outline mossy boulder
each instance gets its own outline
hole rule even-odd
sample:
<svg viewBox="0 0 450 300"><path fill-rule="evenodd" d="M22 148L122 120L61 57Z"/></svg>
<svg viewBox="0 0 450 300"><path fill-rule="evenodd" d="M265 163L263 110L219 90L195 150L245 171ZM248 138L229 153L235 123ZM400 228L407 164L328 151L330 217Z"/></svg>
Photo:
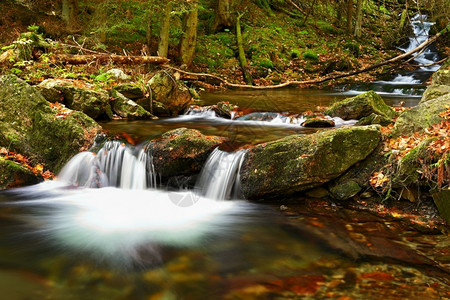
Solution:
<svg viewBox="0 0 450 300"><path fill-rule="evenodd" d="M436 124L440 123L443 119L438 115L442 112L446 110L446 106L450 106L450 94L446 94L437 98L421 103L414 107L409 110L403 112L398 118L394 125L392 133L392 137L397 137L401 135L409 135L417 131L421 131L424 129Z"/></svg>
<svg viewBox="0 0 450 300"><path fill-rule="evenodd" d="M53 96L50 99L49 94L56 95L55 90L60 92L63 98L63 102L68 108L82 112L95 119L101 117L112 119L112 112L109 100L109 95L107 91L93 87L92 85L82 82L67 80L61 80L47 79L40 83L39 87L42 91L46 90L43 94L48 97L50 102L53 102Z"/></svg>
<svg viewBox="0 0 450 300"><path fill-rule="evenodd" d="M368 125L378 124L382 126L386 126L394 122L393 121L391 118L384 117L384 116L373 113L369 115L369 116L361 118L356 124L357 126L361 126Z"/></svg>
<svg viewBox="0 0 450 300"><path fill-rule="evenodd" d="M425 91L419 103L423 103L428 101L450 93L450 85L443 85L431 84Z"/></svg>
<svg viewBox="0 0 450 300"><path fill-rule="evenodd" d="M358 183L354 180L350 179L350 180L332 184L329 187L330 194L336 199L339 200L345 200L350 198L358 194L362 189Z"/></svg>
<svg viewBox="0 0 450 300"><path fill-rule="evenodd" d="M198 130L183 128L179 128L165 133L159 139L148 142L145 146L147 152L153 156L154 170L164 178L182 175L189 175L199 172L210 153L218 146L224 142L226 138L214 136L206 136L202 134Z"/></svg>
<svg viewBox="0 0 450 300"><path fill-rule="evenodd" d="M375 114L391 119L397 116L397 114L392 108L385 104L385 103L381 97L373 91L368 91L368 92L352 97L336 103L327 110L324 113L333 117L339 117L345 120L354 119L359 119Z"/></svg>
<svg viewBox="0 0 450 300"><path fill-rule="evenodd" d="M433 74L432 79L432 84L441 85L445 85L450 86L450 69L445 69L441 68Z"/></svg>
<svg viewBox="0 0 450 300"><path fill-rule="evenodd" d="M176 79L174 75L164 71L157 73L148 81L148 85L152 91L152 95L153 99L157 101L162 103L169 111L171 115L177 115L187 108L191 104L193 100L189 91L189 88L182 82Z"/></svg>
<svg viewBox="0 0 450 300"><path fill-rule="evenodd" d="M135 102L116 91L112 91L111 94L112 101L111 104L113 112L120 116L124 118L131 119L149 119L155 117L142 107Z"/></svg>
<svg viewBox="0 0 450 300"><path fill-rule="evenodd" d="M43 181L42 176L35 175L32 171L16 162L0 158L0 190L3 190L9 188L19 187L23 186L36 184Z"/></svg>
<svg viewBox="0 0 450 300"><path fill-rule="evenodd" d="M53 172L59 171L66 162L74 155L80 151L88 149L94 136L101 131L101 127L92 119L83 113L69 110L62 112L55 108L51 108L49 104L40 93L25 82L13 75L0 76L0 145L29 157L33 163L42 163Z"/></svg>
<svg viewBox="0 0 450 300"><path fill-rule="evenodd" d="M119 92L129 99L134 100L139 99L144 97L144 93L138 85L130 83L122 83L124 84L120 84L113 88L118 92Z"/></svg>
<svg viewBox="0 0 450 300"><path fill-rule="evenodd" d="M255 200L279 197L319 186L341 175L353 165L367 157L377 146L381 138L380 126L372 126L343 128L335 130L324 131L309 135L294 135L272 142L259 145L249 150L245 157L241 172L241 184L243 193L246 198Z"/></svg>

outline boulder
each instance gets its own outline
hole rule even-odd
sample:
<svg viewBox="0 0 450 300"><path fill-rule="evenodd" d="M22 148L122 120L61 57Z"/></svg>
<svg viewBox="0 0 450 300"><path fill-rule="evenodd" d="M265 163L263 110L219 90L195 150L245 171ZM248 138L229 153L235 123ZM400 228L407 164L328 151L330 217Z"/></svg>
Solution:
<svg viewBox="0 0 450 300"><path fill-rule="evenodd" d="M193 100L190 94L188 87L181 81L177 80L174 76L167 72L163 71L155 74L148 82L148 84L152 91L152 98L155 100L160 102L170 111L171 115L177 115L187 108Z"/></svg>
<svg viewBox="0 0 450 300"><path fill-rule="evenodd" d="M425 91L419 103L423 103L428 101L450 93L450 85L445 85L431 84Z"/></svg>
<svg viewBox="0 0 450 300"><path fill-rule="evenodd" d="M109 96L107 91L101 89L95 88L91 85L83 82L77 82L70 80L61 80L47 79L40 83L39 87L40 91L45 90L44 95L48 97L50 102L54 102L54 97L48 96L51 94L56 96L55 90L60 92L63 98L63 103L71 109L80 111L95 119L100 117L107 116L110 120L112 117L112 111L109 102Z"/></svg>
<svg viewBox="0 0 450 300"><path fill-rule="evenodd" d="M421 131L426 128L432 125L440 123L443 119L438 115L442 112L446 110L446 106L450 106L450 94L446 94L437 98L421 103L414 107L409 110L403 112L398 118L394 125L392 132L392 137L397 137L403 135L409 135L417 131Z"/></svg>
<svg viewBox="0 0 450 300"><path fill-rule="evenodd" d="M124 73L125 72L119 69L114 68L109 70L105 73L107 74L111 77L115 79L116 80L129 80L130 78L130 76Z"/></svg>
<svg viewBox="0 0 450 300"><path fill-rule="evenodd" d="M279 197L319 186L341 175L353 165L367 157L377 146L381 138L380 126L373 126L343 128L335 130L324 131L309 135L294 135L275 141L257 146L249 150L245 157L241 172L241 185L244 196L248 199L261 199Z"/></svg>
<svg viewBox="0 0 450 300"><path fill-rule="evenodd" d="M440 215L446 222L450 224L450 189L443 189L432 193L432 196Z"/></svg>
<svg viewBox="0 0 450 300"><path fill-rule="evenodd" d="M29 157L33 163L44 163L51 171L56 172L74 155L80 151L88 149L94 136L101 131L101 127L92 119L83 113L66 109L63 111L50 107L50 103L35 89L22 80L13 75L0 76L0 145Z"/></svg>
<svg viewBox="0 0 450 300"><path fill-rule="evenodd" d="M441 68L433 74L432 79L432 84L441 85L445 85L450 86L450 69L443 69Z"/></svg>
<svg viewBox="0 0 450 300"><path fill-rule="evenodd" d="M42 176L35 175L32 171L16 162L0 158L0 190L17 187L36 184L43 181Z"/></svg>
<svg viewBox="0 0 450 300"><path fill-rule="evenodd" d="M144 93L138 85L130 83L123 83L125 84L120 84L115 87L114 88L114 89L122 94L126 97L132 100L134 100L139 99L144 97Z"/></svg>
<svg viewBox="0 0 450 300"><path fill-rule="evenodd" d="M112 110L118 115L124 118L131 119L149 119L155 117L142 107L135 102L116 91L112 91L111 93L112 103L111 101L112 106Z"/></svg>
<svg viewBox="0 0 450 300"><path fill-rule="evenodd" d="M384 116L373 113L369 115L369 116L361 118L356 124L357 126L361 126L368 125L378 124L382 126L386 126L394 122L393 121L391 118L384 117Z"/></svg>
<svg viewBox="0 0 450 300"><path fill-rule="evenodd" d="M392 108L385 104L385 103L381 97L373 91L369 91L367 92L344 100L336 103L324 112L324 114L334 117L339 117L345 120L354 119L360 119L369 116L373 113L391 119L397 116L397 114Z"/></svg>
<svg viewBox="0 0 450 300"><path fill-rule="evenodd" d="M182 175L189 175L199 172L210 153L218 146L224 142L226 138L214 136L206 136L202 134L198 130L183 128L179 128L165 133L159 139L148 142L145 146L146 151L153 156L154 170L164 178Z"/></svg>

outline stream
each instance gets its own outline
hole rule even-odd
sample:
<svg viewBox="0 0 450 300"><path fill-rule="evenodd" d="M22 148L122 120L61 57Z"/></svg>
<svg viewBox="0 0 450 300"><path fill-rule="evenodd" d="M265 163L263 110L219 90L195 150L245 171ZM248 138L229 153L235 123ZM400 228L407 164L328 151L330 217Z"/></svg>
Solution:
<svg viewBox="0 0 450 300"><path fill-rule="evenodd" d="M284 203L251 203L242 199L239 192L239 169L246 146L277 139L293 134L310 134L318 129L302 127L298 122L286 122L286 114L299 114L344 98L350 91L282 89L270 91L234 91L202 93L200 105L210 105L224 100L252 111L270 113L255 120L250 119L232 120L201 112L166 119L142 121L113 121L100 124L113 135L128 134L138 145L134 147L115 142L107 142L96 156L88 151L76 155L64 168L56 181L0 192L0 289L3 299L151 299L442 299L450 297L450 241L448 236L419 222L415 223L374 213L367 209L367 201L363 200L353 203L340 203L312 198L282 198ZM234 141L241 150L230 152L217 149L210 155L199 176L194 189L173 191L159 185L156 174L152 172L152 157L140 148L140 143L179 127L198 128L203 134L225 136ZM412 106L420 100L415 91L383 93L386 104ZM381 86L396 86L396 82L408 81L409 87L424 84L403 77L414 75L401 74L389 83L379 82ZM378 202L374 205L378 212L386 210L387 206ZM355 123L335 120L337 127L351 125ZM415 204L405 204L414 210Z"/></svg>

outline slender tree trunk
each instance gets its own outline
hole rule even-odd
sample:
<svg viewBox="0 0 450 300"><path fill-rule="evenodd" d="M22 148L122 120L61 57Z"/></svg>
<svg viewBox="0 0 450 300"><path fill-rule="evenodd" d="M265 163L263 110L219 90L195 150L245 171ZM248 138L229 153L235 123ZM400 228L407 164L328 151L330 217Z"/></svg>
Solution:
<svg viewBox="0 0 450 300"><path fill-rule="evenodd" d="M362 14L363 16L362 9L362 4L363 0L357 0L356 18L355 29L354 33L355 37L359 38L361 36L362 22Z"/></svg>
<svg viewBox="0 0 450 300"><path fill-rule="evenodd" d="M179 47L180 51L181 63L187 66L191 65L194 57L196 44L197 35L198 15L198 7L195 3L192 10L186 13L183 19L183 30L184 32L181 38Z"/></svg>
<svg viewBox="0 0 450 300"><path fill-rule="evenodd" d="M99 41L104 44L107 40L107 35L106 31L107 27L107 5L108 0L99 0L96 8L95 13L99 27Z"/></svg>
<svg viewBox="0 0 450 300"><path fill-rule="evenodd" d="M352 25L353 7L353 0L347 0L347 32L350 33L352 32Z"/></svg>
<svg viewBox="0 0 450 300"><path fill-rule="evenodd" d="M63 0L62 3L62 18L66 23L67 27L70 31L74 31L76 29L78 20L78 0Z"/></svg>
<svg viewBox="0 0 450 300"><path fill-rule="evenodd" d="M149 50L149 52L151 48L152 36L152 16L153 16L152 12L152 8L150 7L147 11L147 20L146 37L146 41L147 47Z"/></svg>
<svg viewBox="0 0 450 300"><path fill-rule="evenodd" d="M167 57L168 55L169 38L170 20L172 8L172 3L168 2L165 7L163 13L163 17L160 34L160 39L158 47L158 55L162 57Z"/></svg>
<svg viewBox="0 0 450 300"><path fill-rule="evenodd" d="M239 14L236 21L236 34L239 57L239 60L243 74L244 80L245 81L247 85L253 85L253 81L250 73L248 69L248 65L244 50L243 43L242 32L241 34L240 18L245 14Z"/></svg>
<svg viewBox="0 0 450 300"><path fill-rule="evenodd" d="M214 32L215 31L219 31L223 29L223 28L232 27L233 23L232 22L231 9L233 2L233 0L217 0L217 2L215 10L215 19L213 27Z"/></svg>

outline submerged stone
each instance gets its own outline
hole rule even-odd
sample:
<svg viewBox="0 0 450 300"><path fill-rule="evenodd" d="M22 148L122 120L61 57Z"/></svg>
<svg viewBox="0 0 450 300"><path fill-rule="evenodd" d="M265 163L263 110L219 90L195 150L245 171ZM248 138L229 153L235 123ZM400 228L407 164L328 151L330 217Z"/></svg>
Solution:
<svg viewBox="0 0 450 300"><path fill-rule="evenodd" d="M101 127L91 118L80 112L67 110L63 112L55 108L51 108L49 104L40 93L25 82L13 75L0 76L0 145L27 156L35 163L44 163L51 171L56 172L73 156L80 151L88 149L97 133L101 131Z"/></svg>
<svg viewBox="0 0 450 300"><path fill-rule="evenodd" d="M183 175L191 175L200 171L208 156L214 149L225 141L225 138L214 136L208 136L201 134L198 130L183 128L179 128L165 133L159 139L149 141L145 146L147 152L153 156L153 160L155 171L163 177L169 177Z"/></svg>
<svg viewBox="0 0 450 300"><path fill-rule="evenodd" d="M390 119L394 118L397 114L392 108L385 104L385 103L381 97L373 91L369 91L367 92L338 102L333 105L327 110L324 113L333 117L339 117L345 120L354 119L360 119L369 116L374 113Z"/></svg>
<svg viewBox="0 0 450 300"><path fill-rule="evenodd" d="M381 138L380 127L375 126L344 128L316 133L307 136L301 135L290 136L273 142L259 145L249 150L245 157L241 172L241 183L244 196L248 199L260 200L266 198L274 198L281 195L287 195L319 186L339 176L356 163L367 157L377 146Z"/></svg>
<svg viewBox="0 0 450 300"><path fill-rule="evenodd" d="M304 122L301 125L304 127L323 128L326 127L333 127L335 126L335 122L333 120L320 117L312 117L314 118L309 118Z"/></svg>

